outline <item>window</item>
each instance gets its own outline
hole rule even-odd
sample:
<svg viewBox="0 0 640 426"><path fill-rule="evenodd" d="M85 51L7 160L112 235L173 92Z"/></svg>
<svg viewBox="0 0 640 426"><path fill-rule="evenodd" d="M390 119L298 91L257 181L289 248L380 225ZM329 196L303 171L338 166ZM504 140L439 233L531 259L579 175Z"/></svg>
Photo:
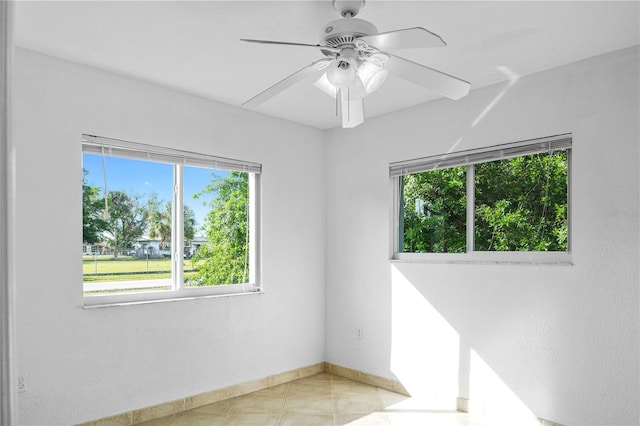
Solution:
<svg viewBox="0 0 640 426"><path fill-rule="evenodd" d="M394 212L393 216L393 257L397 259L437 259L458 260L566 261L569 250L569 190L571 135L561 135L552 137L526 141L390 164L390 175L393 181Z"/></svg>
<svg viewBox="0 0 640 426"><path fill-rule="evenodd" d="M83 245L83 289L85 305L95 305L233 293L260 292L258 244L259 186L260 164L216 157L87 135L83 135L82 143Z"/></svg>

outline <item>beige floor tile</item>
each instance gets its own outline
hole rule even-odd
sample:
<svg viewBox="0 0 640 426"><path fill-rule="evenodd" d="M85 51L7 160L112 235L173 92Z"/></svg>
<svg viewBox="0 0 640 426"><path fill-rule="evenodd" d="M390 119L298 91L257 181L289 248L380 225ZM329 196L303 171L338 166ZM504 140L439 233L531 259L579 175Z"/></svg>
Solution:
<svg viewBox="0 0 640 426"><path fill-rule="evenodd" d="M386 413L390 421L392 426L518 426L518 423L500 425L484 418L475 418L465 413L457 412L422 410L399 410L391 412L387 411Z"/></svg>
<svg viewBox="0 0 640 426"><path fill-rule="evenodd" d="M332 382L324 382L308 383L300 382L296 381L289 384L287 392L287 397L298 396L326 396L330 397L333 391Z"/></svg>
<svg viewBox="0 0 640 426"><path fill-rule="evenodd" d="M378 388L377 391L380 398L385 408L390 408L408 401L412 397L410 397L393 392L383 389Z"/></svg>
<svg viewBox="0 0 640 426"><path fill-rule="evenodd" d="M293 426L329 426L338 425L361 426L532 426L528 423L512 422L493 423L489 419L473 417L465 413L432 409L429 398L409 397L331 374L322 373L199 407L143 423L147 426L165 426L236 425L249 426L253 425L266 426L274 425Z"/></svg>
<svg viewBox="0 0 640 426"><path fill-rule="evenodd" d="M330 396L323 396L313 397L287 397L285 403L283 412L288 413L322 414L333 414L333 398Z"/></svg>
<svg viewBox="0 0 640 426"><path fill-rule="evenodd" d="M386 413L392 426L448 426L447 423L446 418L439 413L420 412L414 411L408 411L404 412L400 412Z"/></svg>
<svg viewBox="0 0 640 426"><path fill-rule="evenodd" d="M334 409L336 414L370 414L376 412L382 412L384 408L377 394L371 396L367 395L343 394L345 395L337 396L334 400Z"/></svg>
<svg viewBox="0 0 640 426"><path fill-rule="evenodd" d="M136 425L151 426L165 426L169 424L169 421L173 418L173 414L169 416L163 417L155 419L140 423L135 423Z"/></svg>
<svg viewBox="0 0 640 426"><path fill-rule="evenodd" d="M338 396L345 395L354 395L366 397L371 398L378 398L378 388L368 385L352 381L347 382L339 382L333 383L333 394Z"/></svg>
<svg viewBox="0 0 640 426"><path fill-rule="evenodd" d="M377 412L369 414L341 414L343 415L337 414L336 417L336 425L339 426L345 425L354 426L391 426L391 423L385 413Z"/></svg>
<svg viewBox="0 0 640 426"><path fill-rule="evenodd" d="M176 414L167 424L167 426L220 426L224 425L226 416L221 416L204 413L200 413L192 411L187 411L187 412Z"/></svg>
<svg viewBox="0 0 640 426"><path fill-rule="evenodd" d="M251 414L245 413L243 414L233 414L229 416L223 425L228 426L277 426L279 421L280 415L260 414Z"/></svg>
<svg viewBox="0 0 640 426"><path fill-rule="evenodd" d="M230 411L236 402L238 398L233 398L206 405L201 406L190 411L207 414L214 416L226 416Z"/></svg>
<svg viewBox="0 0 640 426"><path fill-rule="evenodd" d="M283 408L285 399L284 395L280 396L256 396L252 394L239 397L237 401L231 410L231 414L244 413L267 414L280 414Z"/></svg>
<svg viewBox="0 0 640 426"><path fill-rule="evenodd" d="M334 418L332 414L328 414L316 415L311 414L289 413L290 414L285 414L281 417L279 425L282 426L330 426L334 425Z"/></svg>
<svg viewBox="0 0 640 426"><path fill-rule="evenodd" d="M385 407L385 411L418 411L441 412L447 412L435 404L433 399L428 396L424 396L408 397L396 394L399 395L395 397L388 395L381 395L381 399Z"/></svg>

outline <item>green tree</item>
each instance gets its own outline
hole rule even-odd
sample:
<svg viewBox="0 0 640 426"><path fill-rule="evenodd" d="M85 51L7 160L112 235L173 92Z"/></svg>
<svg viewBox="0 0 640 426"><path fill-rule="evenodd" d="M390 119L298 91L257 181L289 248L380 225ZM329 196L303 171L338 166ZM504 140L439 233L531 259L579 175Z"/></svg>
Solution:
<svg viewBox="0 0 640 426"><path fill-rule="evenodd" d="M108 223L103 219L104 211L104 200L99 198L100 188L96 187L92 187L88 185L86 176L90 173L85 169L83 169L82 189L83 203L83 242L87 244L95 244L101 242L103 237L102 233L108 229Z"/></svg>
<svg viewBox="0 0 640 426"><path fill-rule="evenodd" d="M172 221L171 202L164 202L158 199L157 193L152 193L147 203L148 215L148 236L153 239L159 238L160 242L159 246L162 248L164 244L170 242L171 240Z"/></svg>
<svg viewBox="0 0 640 426"><path fill-rule="evenodd" d="M403 216L403 248L405 252L413 252L454 253L466 251L466 167L455 167L444 169L407 175L403 176L403 198L402 202Z"/></svg>
<svg viewBox="0 0 640 426"><path fill-rule="evenodd" d="M139 197L129 195L122 191L110 191L108 195L108 231L111 235L111 244L114 249L114 256L117 257L120 250L131 248L137 239L142 236L147 226L148 213L147 209L141 206Z"/></svg>
<svg viewBox="0 0 640 426"><path fill-rule="evenodd" d="M172 203L159 200L156 193L152 193L147 203L149 228L148 226L148 234L150 238L159 238L161 247L166 243L171 243L172 219ZM183 205L183 218L184 238L187 245L193 240L196 226L195 213L188 205Z"/></svg>
<svg viewBox="0 0 640 426"><path fill-rule="evenodd" d="M195 216L195 213L189 206L185 205L183 207L183 220L184 232L185 244L188 245L193 241L197 224Z"/></svg>
<svg viewBox="0 0 640 426"><path fill-rule="evenodd" d="M232 284L247 282L249 274L249 266L248 257L249 253L248 192L248 174L243 172L231 172L225 177L214 177L209 185L193 197L198 198L210 193L213 197L209 204L210 208L205 220L205 227L208 243L200 246L193 259L197 270L189 284L202 285Z"/></svg>
<svg viewBox="0 0 640 426"><path fill-rule="evenodd" d="M474 251L567 251L567 185L568 167L566 150L550 154L546 153L530 155L479 164L475 164ZM406 175L402 179L403 189L402 212L403 248L405 252L466 252L466 166Z"/></svg>
<svg viewBox="0 0 640 426"><path fill-rule="evenodd" d="M476 165L475 182L476 209L475 214L475 249L486 251L567 251L567 151L560 151L552 154L536 154L480 164Z"/></svg>

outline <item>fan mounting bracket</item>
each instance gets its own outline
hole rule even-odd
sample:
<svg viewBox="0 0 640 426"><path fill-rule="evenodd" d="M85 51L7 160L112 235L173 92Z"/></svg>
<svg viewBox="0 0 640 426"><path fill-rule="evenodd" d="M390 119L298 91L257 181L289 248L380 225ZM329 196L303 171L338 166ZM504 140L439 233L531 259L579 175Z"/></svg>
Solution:
<svg viewBox="0 0 640 426"><path fill-rule="evenodd" d="M333 0L333 6L340 14L344 18L352 18L356 16L359 12L363 6L364 8L365 0Z"/></svg>

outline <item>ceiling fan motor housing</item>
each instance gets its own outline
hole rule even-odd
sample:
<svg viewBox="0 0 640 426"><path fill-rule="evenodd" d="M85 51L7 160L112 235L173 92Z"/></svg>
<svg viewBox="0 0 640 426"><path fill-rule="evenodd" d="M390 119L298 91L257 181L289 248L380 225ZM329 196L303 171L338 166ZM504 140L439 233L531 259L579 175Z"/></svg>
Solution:
<svg viewBox="0 0 640 426"><path fill-rule="evenodd" d="M330 47L339 48L348 45L353 45L356 38L368 35L377 34L378 30L373 24L365 20L354 18L345 18L336 20L330 22L323 27L320 34L320 44Z"/></svg>
<svg viewBox="0 0 640 426"><path fill-rule="evenodd" d="M340 48L354 45L356 38L373 34L378 34L378 29L370 22L363 19L351 18L343 18L332 21L325 25L320 33L320 44L329 47ZM332 52L322 51L326 56L333 56Z"/></svg>

